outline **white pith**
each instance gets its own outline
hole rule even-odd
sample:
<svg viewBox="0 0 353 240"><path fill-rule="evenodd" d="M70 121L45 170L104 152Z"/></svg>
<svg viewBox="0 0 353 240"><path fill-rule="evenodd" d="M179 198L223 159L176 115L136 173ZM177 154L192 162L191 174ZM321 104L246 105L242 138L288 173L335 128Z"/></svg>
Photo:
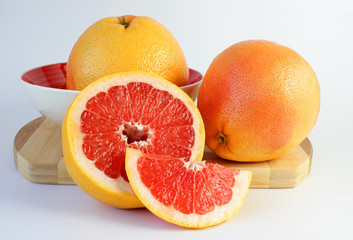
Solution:
<svg viewBox="0 0 353 240"><path fill-rule="evenodd" d="M197 171L198 171L202 170L205 166L206 162L204 161L198 162L194 162L188 161L190 162L185 162L185 164L184 165L187 170L192 170L196 172Z"/></svg>
<svg viewBox="0 0 353 240"><path fill-rule="evenodd" d="M141 155L140 151L133 149L128 149L127 153L128 155L126 165L128 176L131 184L136 194L140 200L147 208L158 216L170 222L183 226L197 228L202 227L213 226L226 220L234 214L239 209L243 202L248 190L250 182L251 172L241 169L239 175L235 175L235 184L232 190L234 196L230 202L224 205L215 207L215 209L208 213L203 215L193 213L191 214L184 214L174 209L174 206L166 206L153 197L150 191L142 182L137 167L137 162ZM205 166L205 161L196 163L186 162L184 166L188 169L200 170Z"/></svg>
<svg viewBox="0 0 353 240"><path fill-rule="evenodd" d="M69 139L71 145L76 155L76 160L81 169L94 179L99 185L103 186L113 192L121 193L126 192L132 195L135 195L129 183L124 180L121 176L119 178L115 179L108 177L94 165L94 161L88 159L85 155L82 149L83 139L84 134L82 134L80 129L81 121L80 123L81 114L86 108L86 104L88 100L100 92L107 92L111 87L119 85L124 86L131 82L143 82L152 85L155 89L168 91L174 98L179 98L186 106L192 115L193 119L193 127L195 131L195 140L194 145L191 149L191 153L190 161L196 161L203 149L204 139L197 137L198 133L199 132L203 131L203 124L200 120L201 118L195 105L191 99L175 85L171 87L170 83L166 83L163 81L156 81L154 76L147 75L136 74L134 75L120 75L115 78L106 78L106 80L95 83L95 87L89 87L83 90L84 94L79 94L75 100L76 104L72 105L69 111L70 117L70 125L72 139ZM150 128L148 140L144 141L134 142L139 146L147 145L153 137L153 130ZM121 135L123 139L128 138L122 134L124 128L122 123L117 132ZM135 125L137 128L150 127L141 125L135 123L127 122L128 124Z"/></svg>

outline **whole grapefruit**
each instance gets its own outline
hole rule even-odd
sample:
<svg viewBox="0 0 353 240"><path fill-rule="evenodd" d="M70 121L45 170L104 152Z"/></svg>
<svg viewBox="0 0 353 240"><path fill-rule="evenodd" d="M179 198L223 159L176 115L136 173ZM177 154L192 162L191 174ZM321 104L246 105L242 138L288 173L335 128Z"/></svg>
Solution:
<svg viewBox="0 0 353 240"><path fill-rule="evenodd" d="M320 104L320 90L318 80L313 70L306 60L292 49L273 42L262 40L251 40L241 42L231 46L218 55L213 61L209 67L202 83L198 97L198 107L204 120L207 146L222 158L238 161L249 162L263 161L279 157L289 152L305 139L314 126L318 116Z"/></svg>
<svg viewBox="0 0 353 240"><path fill-rule="evenodd" d="M91 26L79 37L72 50L67 63L67 89L81 90L92 82L104 76L118 72L135 71L140 71L153 73L158 75L179 86L188 84L189 74L187 64L183 51L177 41L169 30L159 23L151 18L128 15L120 17L110 17L102 19Z"/></svg>

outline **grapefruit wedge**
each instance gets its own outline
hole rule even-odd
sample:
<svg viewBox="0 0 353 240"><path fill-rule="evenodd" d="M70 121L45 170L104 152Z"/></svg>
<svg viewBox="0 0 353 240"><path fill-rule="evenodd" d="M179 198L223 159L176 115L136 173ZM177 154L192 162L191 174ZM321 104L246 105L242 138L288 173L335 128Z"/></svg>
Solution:
<svg viewBox="0 0 353 240"><path fill-rule="evenodd" d="M128 148L126 152L126 171L133 190L143 204L153 213L163 219L171 223L190 228L203 228L213 226L222 223L234 215L240 208L246 196L251 180L251 172L244 170L237 170L224 167L218 164L206 163L205 161L197 162L192 161L186 162L180 158L144 153L138 150Z"/></svg>
<svg viewBox="0 0 353 240"><path fill-rule="evenodd" d="M125 170L125 151L127 147L139 150L144 153L164 155L177 158L187 162L201 160L203 154L205 137L203 121L199 112L192 99L177 86L158 76L140 72L127 72L110 75L94 82L88 86L76 97L67 111L62 128L62 137L64 160L69 174L76 184L92 197L106 204L120 208L135 208L143 206L131 188Z"/></svg>

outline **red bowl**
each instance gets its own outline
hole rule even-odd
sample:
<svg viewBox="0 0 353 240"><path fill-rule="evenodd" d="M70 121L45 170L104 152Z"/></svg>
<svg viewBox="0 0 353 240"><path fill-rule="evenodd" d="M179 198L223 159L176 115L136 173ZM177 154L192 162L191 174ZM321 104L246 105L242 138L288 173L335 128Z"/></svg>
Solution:
<svg viewBox="0 0 353 240"><path fill-rule="evenodd" d="M32 69L24 73L21 78L22 79L21 83L27 96L36 109L44 116L53 121L59 124L61 124L67 109L72 101L78 94L81 91L75 90L70 90L66 89L66 63L57 63ZM197 97L198 93L203 77L201 73L193 69L189 69L189 84L181 87L179 87L183 90L195 101Z"/></svg>
<svg viewBox="0 0 353 240"><path fill-rule="evenodd" d="M66 89L66 67L67 63L57 63L36 68L28 71L22 75L22 80L28 83L40 86L61 89ZM204 78L201 73L193 69L189 69L189 84L180 88L184 88L199 82Z"/></svg>

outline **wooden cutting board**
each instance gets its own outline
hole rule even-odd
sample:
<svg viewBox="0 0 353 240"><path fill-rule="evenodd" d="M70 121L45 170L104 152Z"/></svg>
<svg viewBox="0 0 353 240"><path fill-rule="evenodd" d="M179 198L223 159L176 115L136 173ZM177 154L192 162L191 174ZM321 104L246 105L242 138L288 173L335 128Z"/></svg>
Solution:
<svg viewBox="0 0 353 240"><path fill-rule="evenodd" d="M61 127L42 116L32 121L23 127L17 134L14 141L14 158L16 166L21 174L30 181L35 183L50 184L74 184L67 172L64 163L62 154L61 133ZM251 170L253 174L252 180L250 188L290 188L295 187L301 183L306 177L310 171L313 150L310 141L306 138L302 143L289 153L279 158L273 160L257 163L242 163L224 160L217 156L208 149L205 150L204 159L210 162L220 163L225 166L234 168Z"/></svg>

